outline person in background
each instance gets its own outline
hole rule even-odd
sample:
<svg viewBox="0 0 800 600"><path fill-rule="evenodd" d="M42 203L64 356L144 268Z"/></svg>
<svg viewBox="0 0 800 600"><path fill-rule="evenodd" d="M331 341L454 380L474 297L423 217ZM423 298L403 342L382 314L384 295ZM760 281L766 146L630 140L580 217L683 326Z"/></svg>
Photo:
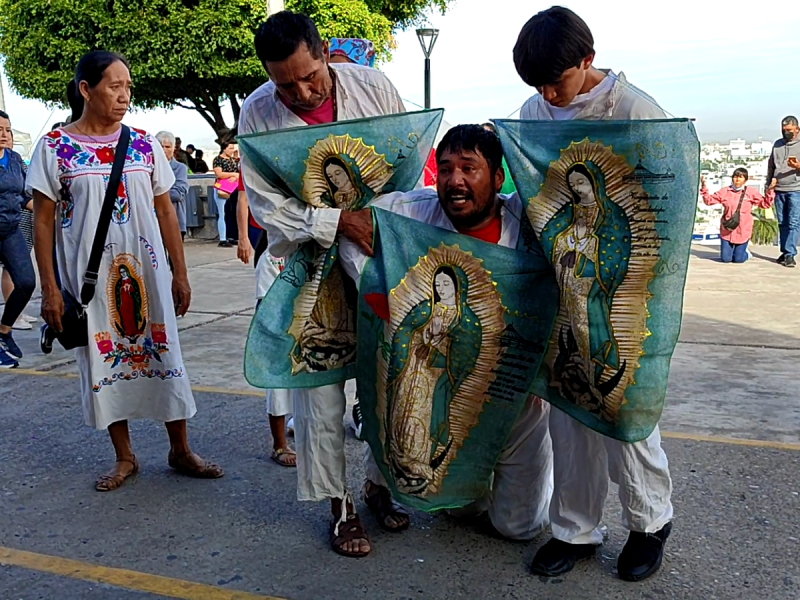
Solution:
<svg viewBox="0 0 800 600"><path fill-rule="evenodd" d="M189 173L196 173L196 166L195 161L196 163L195 154L196 150L193 144L188 144L185 151L187 156Z"/></svg>
<svg viewBox="0 0 800 600"><path fill-rule="evenodd" d="M19 227L23 234L28 249L29 255L33 247L33 204L31 199L25 193L25 205L21 211ZM32 323L37 321L36 317L30 316L23 312L16 320L12 328L14 330L31 330L33 327ZM14 288L13 282L7 269L2 269L2 291L3 299L7 302ZM13 146L14 140L12 131L9 137L9 142L8 149L13 150ZM27 174L27 165L23 162L23 171Z"/></svg>
<svg viewBox="0 0 800 600"><path fill-rule="evenodd" d="M189 167L189 159L188 155L185 150L182 149L181 144L181 138L177 137L175 139L175 144L174 155L177 160L182 163Z"/></svg>
<svg viewBox="0 0 800 600"><path fill-rule="evenodd" d="M207 164L203 159L204 153L202 149L196 149L195 154L195 168L191 171L196 174L204 174L208 172L209 168Z"/></svg>
<svg viewBox="0 0 800 600"><path fill-rule="evenodd" d="M181 234L181 238L185 239L187 229L186 224L186 211L185 200L189 190L188 177L188 171L186 165L177 161L174 156L174 150L175 138L172 133L166 131L162 131L155 135L159 142L169 163L175 178L175 182L169 191L170 199L175 210Z"/></svg>
<svg viewBox="0 0 800 600"><path fill-rule="evenodd" d="M504 172L505 178L503 186L499 192L503 194L511 194L515 192L516 188L511 176L505 157L502 158L502 167ZM490 122L486 122L481 126L485 129L497 135L497 130L495 125Z"/></svg>
<svg viewBox="0 0 800 600"><path fill-rule="evenodd" d="M284 259L272 257L267 251L266 233L255 221L250 211L242 178L240 175L237 203L237 219L239 231L248 231L248 236L239 235L237 255L243 264L248 265L252 257L256 275L256 310L283 267ZM273 441L273 450L269 458L282 466L296 467L296 452L290 448L286 439L287 427L290 435L293 434L292 419L287 424L287 417L292 411L294 393L290 389L271 389L266 391L266 409Z"/></svg>
<svg viewBox="0 0 800 600"><path fill-rule="evenodd" d="M796 266L798 235L800 231L800 142L798 120L795 116L787 116L782 121L782 138L775 142L769 158L767 173L768 189L775 191L774 210L779 227L780 253L777 263L791 268Z"/></svg>
<svg viewBox="0 0 800 600"><path fill-rule="evenodd" d="M752 232L754 219L752 213L752 207L769 208L772 204L775 194L770 188L764 197L754 188L745 186L749 175L745 168L738 168L733 172L731 185L720 190L714 194L710 194L706 186L705 178L701 176L701 193L704 202L707 206L722 205L723 211L720 227L720 245L721 262L726 263L745 263L748 258L747 248ZM738 211L739 213L739 224L731 230L727 229L724 224Z"/></svg>
<svg viewBox="0 0 800 600"><path fill-rule="evenodd" d="M332 38L329 43L329 47L330 63L337 64L345 63L356 64L363 66L373 68L376 56L373 42L366 39L354 38Z"/></svg>
<svg viewBox="0 0 800 600"><path fill-rule="evenodd" d="M100 265L95 297L86 307L89 345L74 350L80 382L83 413L87 426L107 431L116 456L114 467L96 480L95 489L100 492L116 490L140 469L131 445L129 419L150 419L164 423L169 439L168 465L184 476L207 479L223 477L223 469L195 454L188 443L187 422L197 411L181 352L176 315L185 315L191 302L191 290L176 216L168 195L175 179L159 143L143 130L131 129L121 185L127 201L113 215ZM36 146L26 183L34 198L35 252L42 284L42 317L51 328L61 332L65 303L56 281L52 262L54 241L64 289L78 299L116 152L123 120L129 111L132 83L127 62L121 55L95 50L81 57L67 93L74 114L70 124L45 135ZM166 247L173 264L173 272L167 266Z"/></svg>
<svg viewBox="0 0 800 600"><path fill-rule="evenodd" d="M0 322L0 368L15 368L23 355L22 351L13 339L12 328L32 296L36 285L36 279L30 254L30 249L27 245L20 224L23 208L28 203L25 194L26 173L21 156L13 150L13 135L9 115L0 110L0 261L11 280L13 286L7 298Z"/></svg>
<svg viewBox="0 0 800 600"><path fill-rule="evenodd" d="M238 164L234 157L235 145L230 142L222 142L220 146L220 152L213 162L213 169L217 181L226 180L235 181L239 181L239 171ZM216 189L214 191L215 200L218 212L218 219L219 247L232 247L227 234L225 204L231 195Z"/></svg>
<svg viewBox="0 0 800 600"><path fill-rule="evenodd" d="M548 577L560 576L574 568L577 561L592 556L604 539L600 526L610 478L618 485L624 523L631 533L617 561L618 576L623 580L640 581L651 576L661 567L665 544L672 528L673 507L671 502L672 486L667 457L661 445L660 431L657 426L647 439L634 443L626 443L601 435L555 407L551 407L549 425L554 455L554 490L550 508L552 538L538 550L532 564L533 574ZM515 67L522 80L539 91L523 105L519 116L523 120L633 120L666 118L665 112L653 99L627 82L623 74L594 68L594 40L588 25L571 10L556 6L536 14L523 26L513 51ZM639 300L646 303L646 295Z"/></svg>

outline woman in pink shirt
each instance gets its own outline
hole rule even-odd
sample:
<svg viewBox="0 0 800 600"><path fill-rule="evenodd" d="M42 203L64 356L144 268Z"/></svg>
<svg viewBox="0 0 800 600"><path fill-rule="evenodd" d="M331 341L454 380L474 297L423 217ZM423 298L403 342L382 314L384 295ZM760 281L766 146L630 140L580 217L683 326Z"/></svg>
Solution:
<svg viewBox="0 0 800 600"><path fill-rule="evenodd" d="M721 189L712 195L705 186L705 178L701 178L701 194L706 205L710 206L718 204L723 205L723 214L720 227L721 259L723 263L744 263L747 259L747 246L752 233L754 219L751 211L753 207L768 208L772 205L774 198L774 193L771 189L767 191L766 197L762 196L756 189L746 187L749 172L743 168L737 168L734 172L732 178L732 185ZM738 226L730 231L722 224L733 217L740 205L741 199L741 206Z"/></svg>

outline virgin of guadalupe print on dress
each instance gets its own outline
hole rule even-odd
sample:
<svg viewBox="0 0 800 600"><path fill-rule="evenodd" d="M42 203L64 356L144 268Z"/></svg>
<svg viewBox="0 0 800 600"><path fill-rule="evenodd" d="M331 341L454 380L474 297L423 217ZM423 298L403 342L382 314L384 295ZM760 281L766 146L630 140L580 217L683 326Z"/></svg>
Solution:
<svg viewBox="0 0 800 600"><path fill-rule="evenodd" d="M386 116L325 125L240 136L240 147L259 172L269 183L317 209L361 210L380 194L399 189L412 189L419 179L442 117L440 110ZM314 242L307 242L287 259L284 269L263 300L252 323L245 358L245 375L253 386L269 388L290 388L326 385L353 377L356 350L355 309L357 294L355 285L344 272L338 262L338 243L327 249ZM271 150L278 147L287 149L277 156Z"/></svg>
<svg viewBox="0 0 800 600"><path fill-rule="evenodd" d="M147 295L142 278L134 264L135 258L130 255L121 254L116 256L112 264L108 279L109 312L112 328L118 335L131 343L135 343L144 332L148 321L148 302Z"/></svg>
<svg viewBox="0 0 800 600"><path fill-rule="evenodd" d="M363 434L398 501L427 511L466 505L486 492L499 453L527 397L530 385L543 356L555 315L558 293L549 265L541 255L517 251L452 233L376 208L377 229L375 256L365 267L361 280L358 332L358 385L364 423Z"/></svg>
<svg viewBox="0 0 800 600"><path fill-rule="evenodd" d="M693 191L698 171L698 145L692 126L684 121L612 122L582 122L558 123L577 131L566 133L579 141L543 137L543 129L533 122L500 122L501 136L515 178L528 201L527 214L556 273L560 291L559 311L542 373L535 389L538 393L597 431L628 442L644 438L652 431L662 410L670 358L679 333L681 304L694 211ZM549 147L549 141L562 147Z"/></svg>

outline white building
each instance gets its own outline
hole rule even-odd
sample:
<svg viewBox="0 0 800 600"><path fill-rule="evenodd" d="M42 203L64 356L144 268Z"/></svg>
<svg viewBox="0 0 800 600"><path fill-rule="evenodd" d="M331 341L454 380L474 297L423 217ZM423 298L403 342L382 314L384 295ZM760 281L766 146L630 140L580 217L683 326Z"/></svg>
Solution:
<svg viewBox="0 0 800 600"><path fill-rule="evenodd" d="M770 154L773 146L773 142L767 141L759 141L751 145L752 154L759 156L764 156L768 157Z"/></svg>

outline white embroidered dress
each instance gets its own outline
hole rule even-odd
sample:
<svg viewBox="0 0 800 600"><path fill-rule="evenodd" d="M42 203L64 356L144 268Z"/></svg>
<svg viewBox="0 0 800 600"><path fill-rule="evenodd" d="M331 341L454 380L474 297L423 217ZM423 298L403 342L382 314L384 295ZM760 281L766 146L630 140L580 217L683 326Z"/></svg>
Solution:
<svg viewBox="0 0 800 600"><path fill-rule="evenodd" d="M171 291L172 278L154 208L154 196L168 192L174 182L174 175L159 143L147 133L132 128L130 144L101 262L95 296L88 308L89 346L75 351L80 376L84 416L88 425L101 430L120 420L144 418L165 422L190 418L197 412L181 354ZM56 247L58 267L62 284L75 298L79 296L111 169L119 132L110 136L89 138L58 129L44 136L36 147L28 173L27 188L40 192L57 203L56 224Z"/></svg>

